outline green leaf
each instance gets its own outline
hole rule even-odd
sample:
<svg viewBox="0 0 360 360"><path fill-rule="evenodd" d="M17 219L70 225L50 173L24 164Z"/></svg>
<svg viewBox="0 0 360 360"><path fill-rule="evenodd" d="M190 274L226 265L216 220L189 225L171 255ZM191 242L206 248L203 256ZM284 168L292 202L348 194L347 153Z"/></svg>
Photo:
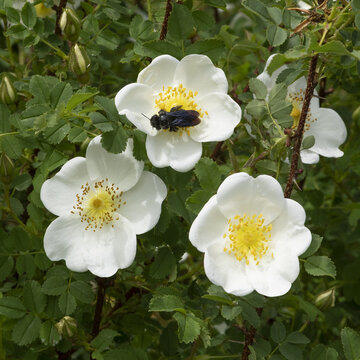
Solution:
<svg viewBox="0 0 360 360"><path fill-rule="evenodd" d="M168 41L164 40L152 40L143 43L137 42L135 43L134 50L135 53L141 56L145 56L153 58L164 54L168 54L177 58L182 58L182 53L181 49L172 43Z"/></svg>
<svg viewBox="0 0 360 360"><path fill-rule="evenodd" d="M205 31L209 30L215 25L215 21L213 17L204 11L192 11L192 16L195 26L196 27L198 31Z"/></svg>
<svg viewBox="0 0 360 360"><path fill-rule="evenodd" d="M315 141L315 137L311 135L310 136L304 137L302 143L302 149L308 149L312 147L313 145L314 147Z"/></svg>
<svg viewBox="0 0 360 360"><path fill-rule="evenodd" d="M132 20L130 24L129 33L132 38L144 41L149 40L154 40L157 35L153 30L154 30L154 25L152 21L146 20L140 15L136 15Z"/></svg>
<svg viewBox="0 0 360 360"><path fill-rule="evenodd" d="M341 339L344 351L345 356L347 360L359 360L360 358L360 337L359 333L352 329L348 327L346 327L341 330Z"/></svg>
<svg viewBox="0 0 360 360"><path fill-rule="evenodd" d="M127 360L148 360L148 358L147 354L144 350L137 348L132 347L134 346L128 345L122 345L116 349L106 352L104 356L104 360L118 360L122 359Z"/></svg>
<svg viewBox="0 0 360 360"><path fill-rule="evenodd" d="M260 325L260 318L258 314L254 308L243 301L242 301L239 303L243 310L242 313L243 318L256 328L258 328Z"/></svg>
<svg viewBox="0 0 360 360"><path fill-rule="evenodd" d="M39 337L41 323L40 319L36 316L32 314L28 314L22 319L18 321L15 325L13 329L12 336L12 340L17 344L21 346L27 345L34 341L35 339Z"/></svg>
<svg viewBox="0 0 360 360"><path fill-rule="evenodd" d="M252 12L256 14L264 19L269 19L269 15L267 9L260 0L244 0L241 4Z"/></svg>
<svg viewBox="0 0 360 360"><path fill-rule="evenodd" d="M91 341L90 345L96 349L101 352L102 352L110 347L109 346L113 343L113 341L116 336L120 336L118 332L111 329L104 329Z"/></svg>
<svg viewBox="0 0 360 360"><path fill-rule="evenodd" d="M45 346L55 346L61 340L61 336L54 325L51 321L47 320L46 322L42 323L40 330L40 338L42 342Z"/></svg>
<svg viewBox="0 0 360 360"><path fill-rule="evenodd" d="M102 135L101 140L102 146L109 152L117 154L125 150L126 145L128 137L127 133L122 124L115 126L113 131L106 132L106 133Z"/></svg>
<svg viewBox="0 0 360 360"><path fill-rule="evenodd" d="M283 84L277 84L271 89L269 93L269 97L268 101L271 107L273 107L278 103L286 98L287 94L287 89L286 85L282 83Z"/></svg>
<svg viewBox="0 0 360 360"><path fill-rule="evenodd" d="M33 28L35 24L37 19L36 14L36 12L33 4L29 2L26 2L21 11L21 17L24 24L26 26L30 28Z"/></svg>
<svg viewBox="0 0 360 360"><path fill-rule="evenodd" d="M266 98L267 94L267 88L264 83L260 80L256 78L252 78L251 80L250 78L249 85L250 91L255 95L257 99L263 100Z"/></svg>
<svg viewBox="0 0 360 360"><path fill-rule="evenodd" d="M233 306L233 301L228 299L221 296L215 295L203 295L202 298L214 301L222 304L226 304L232 306Z"/></svg>
<svg viewBox="0 0 360 360"><path fill-rule="evenodd" d="M219 167L212 159L208 158L203 158L195 165L195 173L199 181L202 188L211 191L216 191L220 184L221 180L221 173Z"/></svg>
<svg viewBox="0 0 360 360"><path fill-rule="evenodd" d="M173 39L178 40L183 40L187 38L193 30L193 19L190 11L185 5L174 3L172 11L169 18L168 25L168 33Z"/></svg>
<svg viewBox="0 0 360 360"><path fill-rule="evenodd" d="M279 349L280 353L288 360L302 360L303 358L302 349L297 346L292 344L286 343L282 343L284 344L280 344Z"/></svg>
<svg viewBox="0 0 360 360"><path fill-rule="evenodd" d="M114 99L110 99L106 97L100 96L96 96L95 99L96 104L100 106L101 110L102 108L106 113L109 120L116 123L121 120L121 118L115 105Z"/></svg>
<svg viewBox="0 0 360 360"><path fill-rule="evenodd" d="M11 125L9 121L10 116L10 112L8 108L5 104L0 104L0 132L3 133L4 133L10 130L10 127Z"/></svg>
<svg viewBox="0 0 360 360"><path fill-rule="evenodd" d="M22 152L24 148L24 146L22 142L18 136L17 136L11 135L13 136L2 136L0 139L0 149L6 153L11 159L19 159L22 154Z"/></svg>
<svg viewBox="0 0 360 360"><path fill-rule="evenodd" d="M187 55L190 54L202 54L208 56L213 62L217 62L220 58L224 56L225 52L225 45L223 41L222 40L214 39L205 39L203 40L199 40L192 44L188 46L187 46L185 50Z"/></svg>
<svg viewBox="0 0 360 360"><path fill-rule="evenodd" d="M315 44L315 46L311 47L311 50L313 50L318 53L331 53L339 55L348 55L350 54L343 43L337 40L335 40L327 43L321 46Z"/></svg>
<svg viewBox="0 0 360 360"><path fill-rule="evenodd" d="M6 7L5 10L6 16L9 22L16 24L20 22L20 14L18 10L12 7Z"/></svg>
<svg viewBox="0 0 360 360"><path fill-rule="evenodd" d="M174 295L155 295L151 300L149 306L149 311L160 311L171 312L184 307L182 300L178 297Z"/></svg>
<svg viewBox="0 0 360 360"><path fill-rule="evenodd" d="M176 354L178 350L177 350L179 346L177 334L176 333L177 327L175 322L170 322L166 328L161 333L159 341L160 341L159 346L160 350L164 353L165 356L171 356Z"/></svg>
<svg viewBox="0 0 360 360"><path fill-rule="evenodd" d="M271 19L276 25L280 25L282 22L282 12L280 8L274 7L266 7L266 9Z"/></svg>
<svg viewBox="0 0 360 360"><path fill-rule="evenodd" d="M180 342L185 342L183 343L187 344L194 341L198 338L200 334L201 328L199 323L193 315L189 314L185 315L181 313L176 313L175 312L174 317L178 323L178 335Z"/></svg>
<svg viewBox="0 0 360 360"><path fill-rule="evenodd" d="M356 10L360 10L360 0L352 0L352 3L351 4L353 9Z"/></svg>
<svg viewBox="0 0 360 360"><path fill-rule="evenodd" d="M297 344L306 344L310 342L310 339L306 337L306 336L299 332L291 332L286 339L286 342Z"/></svg>
<svg viewBox="0 0 360 360"><path fill-rule="evenodd" d="M205 3L211 6L222 9L222 10L226 10L226 4L225 0L205 0Z"/></svg>
<svg viewBox="0 0 360 360"><path fill-rule="evenodd" d="M151 277L157 279L162 279L172 274L175 269L176 269L177 265L176 259L169 247L165 246L160 248L156 254L154 262L151 264L149 272Z"/></svg>
<svg viewBox="0 0 360 360"><path fill-rule="evenodd" d="M32 181L32 179L30 175L26 173L24 174L23 174L16 176L12 182L12 186L18 191L22 191L26 189L31 185Z"/></svg>
<svg viewBox="0 0 360 360"><path fill-rule="evenodd" d="M99 32L97 37L96 38L96 43L99 45L111 50L116 50L120 43L120 40L118 35L112 31L108 29L104 29L106 30Z"/></svg>
<svg viewBox="0 0 360 360"><path fill-rule="evenodd" d="M66 106L66 110L70 111L80 104L93 97L98 93L74 93L76 94L72 95L68 102Z"/></svg>
<svg viewBox="0 0 360 360"><path fill-rule="evenodd" d="M52 171L64 164L67 160L67 157L62 153L54 148L48 151L46 156L40 168L41 168L42 173L46 176Z"/></svg>
<svg viewBox="0 0 360 360"><path fill-rule="evenodd" d="M16 39L25 39L29 34L29 32L25 26L21 24L17 24L10 27L8 31L6 32L6 36L15 38Z"/></svg>
<svg viewBox="0 0 360 360"><path fill-rule="evenodd" d="M312 239L311 243L309 247L301 256L302 258L306 258L316 253L317 251L320 247L323 239L324 238L319 235L315 234L312 234Z"/></svg>
<svg viewBox="0 0 360 360"><path fill-rule="evenodd" d="M50 128L48 128L44 131L44 135L48 142L52 144L59 144L68 134L71 129L71 127L69 123L64 120L62 120L56 125Z"/></svg>
<svg viewBox="0 0 360 360"><path fill-rule="evenodd" d="M12 270L13 269L14 261L12 256L1 256L0 259L0 280L1 282L5 280L8 277Z"/></svg>
<svg viewBox="0 0 360 360"><path fill-rule="evenodd" d="M273 24L269 24L267 28L266 35L267 39L272 46L276 47L281 45L286 41L288 34L286 30L277 26Z"/></svg>
<svg viewBox="0 0 360 360"><path fill-rule="evenodd" d="M30 278L34 275L35 269L34 259L32 255L28 254L24 254L20 256L19 256L16 261L16 269L19 275L26 274L27 277Z"/></svg>
<svg viewBox="0 0 360 360"><path fill-rule="evenodd" d="M312 256L308 258L307 259L305 265L305 269L310 275L317 276L329 276L333 278L335 278L336 274L336 269L334 264L331 259L326 256Z"/></svg>
<svg viewBox="0 0 360 360"><path fill-rule="evenodd" d="M77 305L75 297L68 291L64 291L59 298L59 305L60 311L65 315L71 315L76 308L76 304Z"/></svg>
<svg viewBox="0 0 360 360"><path fill-rule="evenodd" d="M208 190L199 190L194 192L191 196L187 198L186 203L187 208L191 210L193 213L197 215L203 207L208 200L210 199L213 194L213 192Z"/></svg>
<svg viewBox="0 0 360 360"><path fill-rule="evenodd" d="M319 344L313 348L310 355L310 360L337 360L338 358L338 354L336 350L330 347L326 346L323 345L323 344Z"/></svg>
<svg viewBox="0 0 360 360"><path fill-rule="evenodd" d="M284 325L279 321L277 321L273 323L270 329L270 332L272 340L277 343L281 343L285 338L286 334L286 329Z"/></svg>
<svg viewBox="0 0 360 360"><path fill-rule="evenodd" d="M246 106L246 110L249 114L253 116L257 119L260 119L267 111L266 105L264 101L262 100L255 99L251 101L250 101L248 105Z"/></svg>
<svg viewBox="0 0 360 360"><path fill-rule="evenodd" d="M94 298L94 294L90 285L83 281L75 281L70 283L70 293L78 300L82 302L87 304L91 304Z"/></svg>
<svg viewBox="0 0 360 360"><path fill-rule="evenodd" d="M113 130L114 129L111 121L108 120L105 116L100 113L96 112L90 114L90 118L94 126L99 129L103 132L108 132Z"/></svg>
<svg viewBox="0 0 360 360"><path fill-rule="evenodd" d="M82 128L78 127L73 127L70 131L68 135L68 140L73 143L81 143L87 139L87 134Z"/></svg>
<svg viewBox="0 0 360 360"><path fill-rule="evenodd" d="M241 306L231 306L223 305L221 308L221 314L224 318L228 320L232 320L236 318L240 313L241 315L242 310Z"/></svg>
<svg viewBox="0 0 360 360"><path fill-rule="evenodd" d="M63 82L59 82L59 83L55 85L52 89L50 93L50 103L53 108L56 108L58 105L63 104L67 104L72 95L72 88L70 84Z"/></svg>
<svg viewBox="0 0 360 360"><path fill-rule="evenodd" d="M60 295L64 293L68 286L68 282L66 278L62 278L53 276L54 277L50 277L46 280L45 281L42 286L42 292L48 295Z"/></svg>
<svg viewBox="0 0 360 360"><path fill-rule="evenodd" d="M41 291L41 287L39 283L37 281L31 280L32 281L27 281L24 286L24 303L28 310L32 311L30 312L40 313L45 310L46 302L46 297Z"/></svg>
<svg viewBox="0 0 360 360"><path fill-rule="evenodd" d="M30 81L29 88L30 91L36 98L41 99L41 104L45 106L44 102L49 104L50 96L50 91L47 83L45 78L41 76L37 75L34 75L31 79Z"/></svg>
<svg viewBox="0 0 360 360"><path fill-rule="evenodd" d="M0 298L0 314L5 316L9 318L15 319L23 317L25 315L26 311L25 307L20 299L16 297L7 296L7 297Z"/></svg>

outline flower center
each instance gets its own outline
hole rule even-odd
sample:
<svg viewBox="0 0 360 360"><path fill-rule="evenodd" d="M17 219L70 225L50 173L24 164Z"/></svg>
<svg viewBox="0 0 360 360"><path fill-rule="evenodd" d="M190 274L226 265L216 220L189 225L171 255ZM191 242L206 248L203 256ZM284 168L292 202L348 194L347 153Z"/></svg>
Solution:
<svg viewBox="0 0 360 360"><path fill-rule="evenodd" d="M245 213L241 218L238 214L233 218L228 220L228 231L222 237L228 239L224 251L235 256L238 261L245 259L246 264L249 264L249 260L252 256L257 266L261 258L265 255L269 248L267 245L271 238L271 233L272 225L264 225L264 219L262 218L262 214L249 216Z"/></svg>
<svg viewBox="0 0 360 360"><path fill-rule="evenodd" d="M117 212L121 205L125 205L127 203L120 200L123 192L119 192L119 188L114 185L109 183L108 178L94 183L93 185L86 184L81 186L81 193L76 195L77 202L73 209L72 214L78 214L83 222L86 224L85 230L92 229L94 232L98 229L102 229L104 225L110 224L115 220L118 220Z"/></svg>
<svg viewBox="0 0 360 360"><path fill-rule="evenodd" d="M297 92L291 93L288 94L290 102L292 103L293 107L292 111L289 115L293 117L293 122L292 129L296 129L298 127L301 114L302 106L304 99L304 91L305 90L301 89ZM311 123L314 123L317 119L318 118L314 118L311 114L311 108L309 107L306 118L304 128L304 132L309 130L311 126Z"/></svg>
<svg viewBox="0 0 360 360"><path fill-rule="evenodd" d="M155 100L156 107L160 110L164 110L168 113L174 107L181 106L181 109L186 110L194 110L198 112L200 118L203 118L205 114L208 115L208 112L203 110L196 105L195 99L197 95L197 91L188 90L181 84L178 86L169 86L165 89L163 86L163 91L157 94L157 98Z"/></svg>

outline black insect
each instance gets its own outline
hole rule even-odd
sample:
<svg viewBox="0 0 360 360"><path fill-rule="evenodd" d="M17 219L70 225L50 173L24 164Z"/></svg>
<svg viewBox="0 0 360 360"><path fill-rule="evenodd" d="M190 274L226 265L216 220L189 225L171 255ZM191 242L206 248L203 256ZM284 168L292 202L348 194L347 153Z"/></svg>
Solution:
<svg viewBox="0 0 360 360"><path fill-rule="evenodd" d="M169 131L176 132L179 127L187 127L199 125L200 121L199 116L199 112L192 110L185 110L181 109L182 105L174 107L170 109L170 113L164 110L160 110L157 114L153 115L150 119L151 126L158 130L165 129L169 129Z"/></svg>

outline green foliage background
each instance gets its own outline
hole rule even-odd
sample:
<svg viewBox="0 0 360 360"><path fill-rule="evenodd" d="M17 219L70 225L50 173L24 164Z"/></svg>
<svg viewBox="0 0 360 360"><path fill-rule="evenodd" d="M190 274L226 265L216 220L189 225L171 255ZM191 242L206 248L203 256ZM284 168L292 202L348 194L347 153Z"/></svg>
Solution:
<svg viewBox="0 0 360 360"><path fill-rule="evenodd" d="M34 3L0 0L1 34L0 71L13 83L17 96L0 105L1 192L0 277L0 359L124 359L128 360L167 359L265 359L360 360L360 238L360 156L358 139L360 135L360 0L327 1L322 9L316 1L308 3L314 8L309 14L291 9L299 5L292 1L245 0L241 1L209 0L168 1L172 6L165 40L159 40L167 1L153 0L142 1L88 0L76 5L76 12L81 22L78 43L84 45L92 65L85 74L77 75L68 60L72 43L56 31L56 13L40 18ZM240 299L228 294L208 281L203 271L203 256L188 242L188 231L194 218L225 177L236 171L245 171L253 175L268 174L286 184L289 166L283 159L291 155L291 150L272 124L273 116L283 129L292 125L291 107L286 98L286 86L307 72L309 60L313 54L319 54L318 71L322 106L334 109L341 115L348 129L348 138L343 146L344 156L338 159L322 158L317 165L302 165L292 197L304 206L313 238L312 246L301 258L301 273L288 294L277 298L266 298L255 293ZM42 242L45 229L54 218L42 205L39 194L42 183L71 158L84 155L89 139L103 133L103 146L110 152L117 153L123 151L128 137L134 137L136 157L144 161L146 168L159 175L168 186L168 196L164 203L160 221L152 231L138 237L137 256L132 266L109 279L98 279L89 273L70 272L62 262L52 263L45 255ZM144 146L145 137L123 116L119 116L112 99L122 86L136 81L137 74L156 56L169 53L179 59L191 53L205 54L226 73L229 83L229 94L255 119L251 126L256 138L249 137L242 120L231 139L222 144L204 143L203 157L192 172L178 173L169 168L157 169L148 162ZM263 87L253 78L263 71L265 61L271 53L280 53L270 71L287 62L291 70L282 73L279 79L278 96L265 100ZM98 329L94 328L97 301L103 289L105 295ZM244 343L250 331L257 332L249 354L244 357ZM310 21L294 35L294 28L310 17ZM46 7L58 6L51 0L45 0ZM7 95L5 85L0 86L0 94ZM190 254L185 261L180 261L185 251Z"/></svg>

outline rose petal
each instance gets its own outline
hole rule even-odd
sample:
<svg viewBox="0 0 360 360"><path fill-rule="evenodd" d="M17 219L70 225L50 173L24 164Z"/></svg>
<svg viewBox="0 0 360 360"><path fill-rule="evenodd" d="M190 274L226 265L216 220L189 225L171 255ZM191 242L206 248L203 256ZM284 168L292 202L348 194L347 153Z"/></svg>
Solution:
<svg viewBox="0 0 360 360"><path fill-rule="evenodd" d="M335 158L343 156L343 152L337 148L345 141L347 134L346 126L338 113L331 109L325 108L321 108L315 109L311 108L311 121L309 122L310 128L305 132L306 136L315 136L315 145L309 149L311 151L326 157L335 157Z"/></svg>
<svg viewBox="0 0 360 360"><path fill-rule="evenodd" d="M147 136L146 145L147 154L151 163L157 167L163 167L170 166L175 170L181 172L186 172L193 168L201 157L202 151L202 147L201 143L196 142L189 137L184 130L181 134L179 129L179 132L160 131L155 137Z"/></svg>
<svg viewBox="0 0 360 360"><path fill-rule="evenodd" d="M222 93L226 94L228 90L228 83L225 74L222 69L215 67L214 65L208 57L204 55L193 54L184 57L180 62L177 67L174 78L174 85L183 84L185 88L194 92L197 91L202 96L212 93Z"/></svg>
<svg viewBox="0 0 360 360"><path fill-rule="evenodd" d="M88 269L94 274L101 277L108 277L114 275L120 267L120 270L131 265L136 255L136 235L132 227L131 223L120 215L118 215L118 220L113 222L114 227L109 225L95 232L87 231L84 238L86 245L83 249L83 256L86 258Z"/></svg>
<svg viewBox="0 0 360 360"><path fill-rule="evenodd" d="M234 129L241 119L241 109L237 103L231 99L231 97L226 94L217 93L213 93L199 98L198 103L202 110L208 112L208 115L205 115L201 122L196 126L189 128L191 137L196 141L200 142L209 141L222 141L228 139L233 134Z"/></svg>
<svg viewBox="0 0 360 360"><path fill-rule="evenodd" d="M161 211L161 205L167 194L167 190L163 181L156 175L146 171L144 171L137 184L131 189L123 194L122 200L126 201L126 205L122 205L118 212L129 220L136 234L141 234L147 232L155 226L159 219Z"/></svg>
<svg viewBox="0 0 360 360"><path fill-rule="evenodd" d="M316 153L308 149L305 149L300 151L301 161L305 164L315 164L319 162L319 155Z"/></svg>
<svg viewBox="0 0 360 360"><path fill-rule="evenodd" d="M151 126L150 121L151 116L155 114L154 99L154 90L150 87L146 85L136 83L132 83L122 88L117 94L115 98L115 104L119 114L126 115L130 122L132 122L139 130L151 135L154 135L158 132Z"/></svg>
<svg viewBox="0 0 360 360"><path fill-rule="evenodd" d="M204 266L205 272L210 281L216 285L222 286L226 292L239 296L244 296L252 292L254 288L248 280L246 275L244 262L239 262L233 255L229 254L224 251L224 241L219 241L211 244L207 249L204 259Z"/></svg>
<svg viewBox="0 0 360 360"><path fill-rule="evenodd" d="M86 156L86 161L88 172L92 181L98 181L108 177L110 183L114 183L122 191L126 191L135 185L140 178L143 168L143 162L136 160L132 154L133 146L132 138L128 140L127 146L125 151L119 154L113 154L106 151L101 144L101 137L99 136L91 141L87 149Z"/></svg>
<svg viewBox="0 0 360 360"><path fill-rule="evenodd" d="M44 182L41 189L40 198L44 205L49 211L58 216L69 214L76 202L76 194L80 192L82 184L83 186L89 180L89 176L87 170L85 157L77 157L68 161L54 177Z"/></svg>
<svg viewBox="0 0 360 360"><path fill-rule="evenodd" d="M262 215L265 221L265 225L271 223L281 212L285 203L281 186L275 179L267 175L261 175L254 179L246 173L238 173L230 176L220 185L217 194L218 205L221 211L227 218L231 218L236 215L243 216Z"/></svg>
<svg viewBox="0 0 360 360"><path fill-rule="evenodd" d="M162 91L163 87L167 88L173 84L174 75L179 62L177 59L169 55L162 55L157 57L145 68L139 73L137 81L139 83L144 84L152 88L154 92L158 92Z"/></svg>
<svg viewBox="0 0 360 360"><path fill-rule="evenodd" d="M205 252L208 247L214 242L221 240L223 236L227 229L227 220L224 216L220 211L217 204L216 194L210 198L210 199L204 206L196 218L191 226L189 234L189 238L191 243L200 251Z"/></svg>
<svg viewBox="0 0 360 360"><path fill-rule="evenodd" d="M276 247L284 248L284 247L288 248L287 253L298 256L304 253L310 245L311 241L311 232L304 225L306 215L302 206L295 201L289 199L285 199L285 205L281 213L272 224L272 228L271 232L272 236L272 243L276 244Z"/></svg>

